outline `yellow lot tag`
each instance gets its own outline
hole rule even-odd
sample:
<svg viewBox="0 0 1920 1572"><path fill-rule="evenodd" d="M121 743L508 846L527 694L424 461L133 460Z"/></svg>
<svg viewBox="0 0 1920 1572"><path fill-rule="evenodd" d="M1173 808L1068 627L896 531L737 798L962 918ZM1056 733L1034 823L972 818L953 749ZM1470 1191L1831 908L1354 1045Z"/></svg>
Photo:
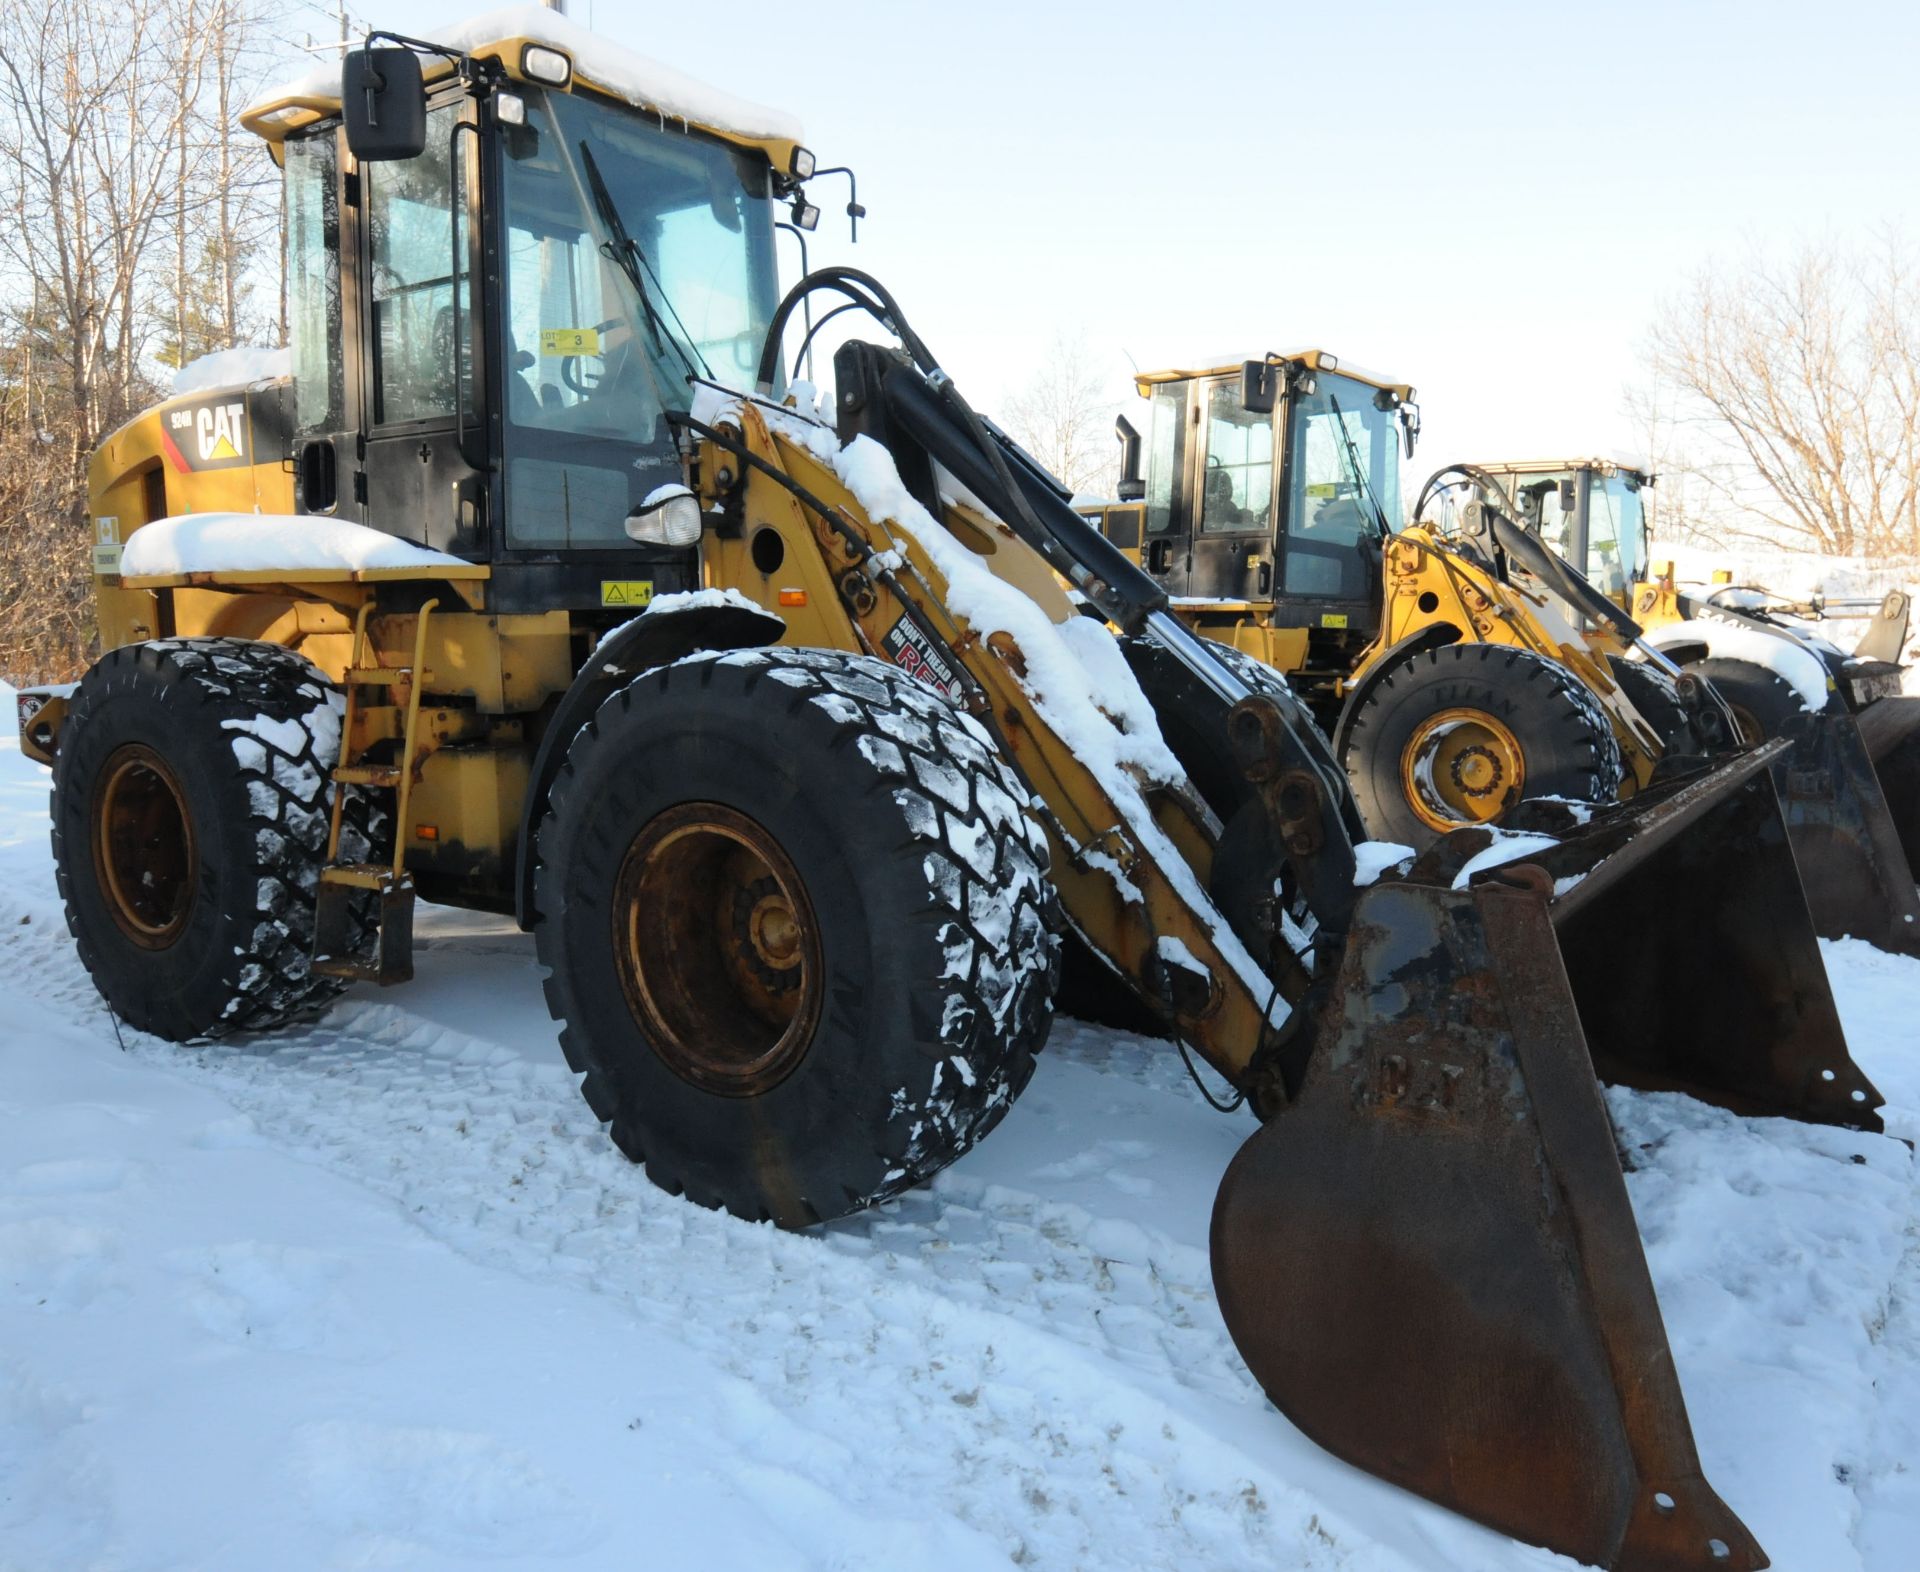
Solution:
<svg viewBox="0 0 1920 1572"><path fill-rule="evenodd" d="M1346 629L1349 625L1349 619L1347 614L1339 613L1322 613L1320 617L1320 626L1324 628L1339 629Z"/></svg>
<svg viewBox="0 0 1920 1572"><path fill-rule="evenodd" d="M653 597L653 581L601 581L601 606L606 607L625 607L638 608L647 606Z"/></svg>
<svg viewBox="0 0 1920 1572"><path fill-rule="evenodd" d="M550 357L595 356L600 355L600 336L595 328L555 328L540 330L541 354Z"/></svg>
<svg viewBox="0 0 1920 1572"><path fill-rule="evenodd" d="M1332 482L1308 484L1305 488L1305 495L1310 498L1317 499L1331 499L1337 495L1337 483Z"/></svg>

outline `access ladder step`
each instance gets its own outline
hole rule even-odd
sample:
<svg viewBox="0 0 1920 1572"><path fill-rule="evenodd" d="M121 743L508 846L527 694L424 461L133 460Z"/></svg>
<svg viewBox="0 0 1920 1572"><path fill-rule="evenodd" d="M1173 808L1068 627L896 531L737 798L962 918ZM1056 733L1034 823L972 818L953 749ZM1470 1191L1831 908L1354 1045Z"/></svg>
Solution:
<svg viewBox="0 0 1920 1572"><path fill-rule="evenodd" d="M373 864L339 864L321 869L316 908L313 969L318 975L389 985L412 978L411 953L415 891L410 877L395 877L390 866ZM356 921L356 903L367 889L378 893L371 952L357 951L353 941L364 936L365 923Z"/></svg>
<svg viewBox="0 0 1920 1572"><path fill-rule="evenodd" d="M404 777L403 767L395 765L340 765L333 770L334 781L339 784L371 786L386 788L398 788Z"/></svg>
<svg viewBox="0 0 1920 1572"><path fill-rule="evenodd" d="M322 867L319 878L321 884L385 892L399 881L389 864L358 863L338 863Z"/></svg>

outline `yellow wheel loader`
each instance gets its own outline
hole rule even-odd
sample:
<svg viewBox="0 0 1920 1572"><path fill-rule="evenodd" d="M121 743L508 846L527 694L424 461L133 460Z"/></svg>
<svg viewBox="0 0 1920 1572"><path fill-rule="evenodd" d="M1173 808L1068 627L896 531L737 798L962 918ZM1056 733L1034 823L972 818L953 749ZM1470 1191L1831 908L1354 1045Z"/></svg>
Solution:
<svg viewBox="0 0 1920 1572"><path fill-rule="evenodd" d="M1596 458L1478 465L1504 488L1519 520L1627 610L1672 659L1711 681L1732 708L1742 737L1752 742L1781 734L1808 706L1798 687L1825 682L1819 714L1852 716L1895 825L1909 868L1920 871L1920 698L1905 694L1903 657L1911 627L1912 595L1897 588L1878 598L1791 599L1752 585L1717 584L1698 596L1680 593L1669 565L1663 570L1651 560L1651 513L1642 500L1656 478L1644 469ZM1842 650L1817 631L1837 614L1865 617L1866 627L1852 650ZM1807 673L1800 685L1782 675L1782 667Z"/></svg>
<svg viewBox="0 0 1920 1572"><path fill-rule="evenodd" d="M238 477L168 453L201 419L175 400L115 433L94 462L107 652L55 709L39 694L25 745L51 762L57 872L82 962L132 1027L186 1041L308 1015L341 986L404 980L413 897L510 912L532 933L567 1057L613 1140L659 1184L701 1204L801 1228L918 1185L992 1129L1026 1082L1048 1026L1058 923L1069 925L1177 1042L1229 1082L1261 1119L1220 1186L1211 1241L1221 1312L1257 1381L1303 1431L1357 1465L1516 1536L1621 1572L1761 1567L1765 1553L1704 1479L1596 1079L1687 1092L1730 1108L1876 1130L1878 1094L1849 1058L1795 876L1768 768L1782 744L1593 811L1538 803L1520 843L1467 827L1398 862L1368 851L1345 775L1292 692L1184 628L1161 585L1075 515L1050 480L971 409L881 286L844 268L810 276L777 302L772 223L813 165L781 119L668 80L544 12L511 13L519 34L449 49L379 34L342 71L248 112L286 168L295 322L291 384L226 397L261 512L236 507ZM835 358L831 423L781 389L784 330L820 294L875 317L897 343L848 343ZM1173 758L1123 652L1145 644L1182 679L1184 725L1220 743L1243 791L1223 821ZM286 411L285 480L258 410ZM1100 614L1078 616L1055 573Z"/></svg>
<svg viewBox="0 0 1920 1572"><path fill-rule="evenodd" d="M1400 460L1411 453L1420 427L1413 388L1310 349L1239 362L1149 373L1138 384L1151 409L1143 480L1140 437L1122 420L1124 502L1101 510L1100 527L1166 588L1177 614L1193 629L1283 671L1328 732L1372 832L1419 847L1460 826L1501 822L1526 798L1612 801L1649 786L1666 749L1644 708L1687 701L1659 668L1622 665L1590 650L1576 625L1551 597L1509 584L1432 529L1403 523Z"/></svg>
<svg viewBox="0 0 1920 1572"><path fill-rule="evenodd" d="M1669 578L1648 579L1646 519L1637 494L1651 481L1644 473L1589 461L1561 466L1448 466L1428 479L1415 510L1485 571L1526 594L1553 596L1581 628L1591 657L1644 686L1662 670L1702 688L1691 708L1652 691L1636 695L1666 754L1690 755L1787 736L1795 746L1776 763L1776 779L1812 914L1823 936L1857 936L1900 954L1920 955L1920 897L1915 880L1920 834L1920 700L1900 695L1898 656L1906 625L1906 598L1898 591L1863 608L1872 610L1868 633L1852 657L1780 620L1784 613L1755 605L1753 597L1680 596ZM1558 545L1603 575L1596 583L1571 565Z"/></svg>

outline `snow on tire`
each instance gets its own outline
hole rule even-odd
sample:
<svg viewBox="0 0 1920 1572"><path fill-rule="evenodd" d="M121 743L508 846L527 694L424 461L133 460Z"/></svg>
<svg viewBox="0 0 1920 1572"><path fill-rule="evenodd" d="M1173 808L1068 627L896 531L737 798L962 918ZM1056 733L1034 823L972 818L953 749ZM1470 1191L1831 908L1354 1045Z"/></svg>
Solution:
<svg viewBox="0 0 1920 1572"><path fill-rule="evenodd" d="M536 935L549 1005L585 1097L620 1148L665 1189L748 1218L796 1228L845 1214L921 1184L992 1130L1027 1083L1050 1024L1058 954L1045 835L1024 804L1025 790L977 724L890 664L864 656L777 648L700 657L643 673L607 699L572 742L537 839Z"/></svg>
<svg viewBox="0 0 1920 1572"><path fill-rule="evenodd" d="M311 970L315 897L329 830L331 771L338 754L343 702L327 677L302 656L277 645L223 638L178 638L120 647L105 654L81 681L62 731L53 773L52 842L59 887L82 962L112 1009L137 1028L177 1041L273 1028L315 1012L344 986ZM386 812L360 792L349 792L341 851L350 860L366 860L387 835ZM355 916L370 922L371 906L362 902Z"/></svg>

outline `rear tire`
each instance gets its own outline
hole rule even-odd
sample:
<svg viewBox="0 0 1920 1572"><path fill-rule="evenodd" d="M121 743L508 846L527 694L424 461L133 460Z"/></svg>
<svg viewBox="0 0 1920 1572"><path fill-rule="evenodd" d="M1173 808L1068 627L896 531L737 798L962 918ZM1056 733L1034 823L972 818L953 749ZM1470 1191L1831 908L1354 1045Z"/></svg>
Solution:
<svg viewBox="0 0 1920 1572"><path fill-rule="evenodd" d="M1025 791L977 725L887 662L832 651L776 649L721 655L648 671L608 698L572 742L538 837L535 930L549 1005L587 1102L652 1181L701 1204L794 1229L842 1215L923 1183L991 1130L1027 1083L1050 1024L1057 955L1045 835L1024 807Z"/></svg>
<svg viewBox="0 0 1920 1572"><path fill-rule="evenodd" d="M80 683L61 733L53 772L52 835L57 881L82 962L111 1008L132 1026L177 1041L273 1028L319 1011L345 984L311 972L315 894L330 827L330 782L340 740L342 700L322 672L303 657L280 646L229 638L158 640L108 651ZM386 814L349 790L341 844L344 858L367 861L387 835ZM370 923L371 906L362 902L355 919Z"/></svg>
<svg viewBox="0 0 1920 1572"><path fill-rule="evenodd" d="M1597 699L1567 667L1513 646L1474 643L1448 645L1415 653L1386 671L1371 688L1348 729L1341 756L1370 836L1423 848L1449 829L1497 821L1524 797L1558 796L1583 801L1616 800L1623 768L1619 747Z"/></svg>
<svg viewBox="0 0 1920 1572"><path fill-rule="evenodd" d="M1707 658L1687 665L1686 670L1713 686L1732 711L1741 744L1752 745L1780 736L1788 718L1805 712L1806 707L1795 686L1780 674L1755 662L1731 658Z"/></svg>

